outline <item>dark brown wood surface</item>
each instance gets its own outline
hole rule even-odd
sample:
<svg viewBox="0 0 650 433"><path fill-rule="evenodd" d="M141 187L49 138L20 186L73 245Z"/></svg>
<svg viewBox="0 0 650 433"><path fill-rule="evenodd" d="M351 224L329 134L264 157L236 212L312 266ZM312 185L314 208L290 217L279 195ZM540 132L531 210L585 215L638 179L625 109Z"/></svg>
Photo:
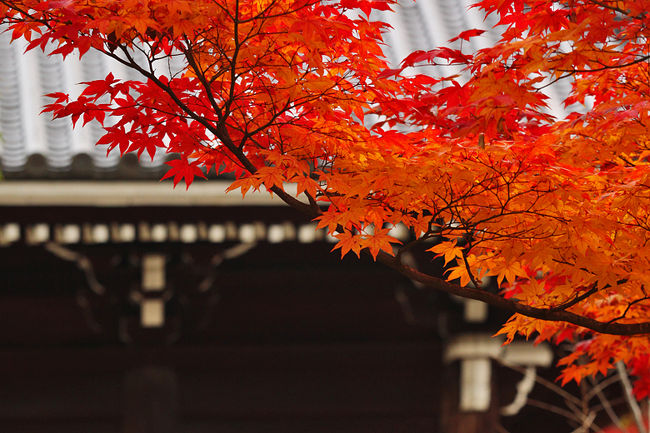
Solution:
<svg viewBox="0 0 650 433"><path fill-rule="evenodd" d="M445 338L455 332L492 329L503 317L491 311L489 323L467 325L462 322L462 305L444 296L424 295L397 274L368 260L349 257L341 261L328 242L260 244L239 258L224 261L216 270L214 282L205 293L195 289L210 269L210 257L232 244L138 243L67 246L91 259L97 277L108 290L102 297L92 293L82 272L73 263L57 258L38 245L18 244L0 248L0 433L131 433L142 428L139 421L166 416L169 433L276 433L487 433L492 431L493 414L461 414L455 409L457 372L442 365ZM250 209L56 208L4 208L0 220L27 224L47 220L51 222L176 221L188 216L189 220L249 222L263 216L274 222L299 221L287 208ZM162 330L139 329L139 307L129 296L139 282L138 259L145 253L161 253L167 257L167 284L173 296L166 302L166 322ZM510 400L518 377L507 377L507 384L498 385ZM144 371L167 372L156 378L136 376ZM546 427L536 430L526 423L526 432L549 431Z"/></svg>

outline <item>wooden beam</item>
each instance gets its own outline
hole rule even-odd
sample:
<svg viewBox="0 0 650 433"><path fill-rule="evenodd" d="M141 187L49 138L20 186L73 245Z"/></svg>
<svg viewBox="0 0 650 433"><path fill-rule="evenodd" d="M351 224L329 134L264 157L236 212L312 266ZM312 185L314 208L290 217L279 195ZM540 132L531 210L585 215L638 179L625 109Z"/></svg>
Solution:
<svg viewBox="0 0 650 433"><path fill-rule="evenodd" d="M271 196L265 189L248 192L244 199L239 192L225 193L231 182L222 180L212 180L208 182L197 181L188 189L181 186L173 188L170 182L131 181L12 181L0 182L0 206L104 206L108 207L123 206L287 206L276 195ZM284 189L290 194L295 195L296 189L295 184L287 184Z"/></svg>

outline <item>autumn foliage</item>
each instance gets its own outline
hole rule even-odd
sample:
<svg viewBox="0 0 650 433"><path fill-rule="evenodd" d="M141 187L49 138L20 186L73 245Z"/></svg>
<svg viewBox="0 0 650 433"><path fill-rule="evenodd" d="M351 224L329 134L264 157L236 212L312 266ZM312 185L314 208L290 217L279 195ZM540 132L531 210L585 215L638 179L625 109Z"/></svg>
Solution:
<svg viewBox="0 0 650 433"><path fill-rule="evenodd" d="M76 99L57 93L44 111L79 122L100 121L106 132L100 141L116 151L150 155L159 147L177 155L166 176L188 184L208 171L234 172L237 177L231 188L245 192L264 187L316 220L339 240L340 254L369 252L373 257L431 288L487 302L516 313L501 330L510 341L517 334L542 340L575 342L575 350L563 360L563 382L605 372L622 359L637 377L636 396L645 397L650 390L650 195L650 44L650 0L618 0L483 0L476 6L497 17L504 36L497 44L474 53L445 47L411 53L397 69L391 69L382 55L382 32L387 25L371 20L371 11L390 9L392 1L238 0L102 0L2 1L0 11L14 37L29 41L28 49L40 48L63 56L95 49L140 73L140 82L113 77L87 83ZM404 264L405 250L421 246L446 263L446 281ZM564 101L572 113L562 120L549 116L544 88L561 79L572 86ZM431 64L455 66L461 73L449 76L429 76L417 67ZM401 223L411 230L414 241L404 246L390 235L390 228ZM297 184L299 196L293 197L282 189L287 182ZM497 279L498 292L484 287L485 276ZM467 29L458 38L481 37L481 30ZM168 64L180 61L183 67L175 72Z"/></svg>

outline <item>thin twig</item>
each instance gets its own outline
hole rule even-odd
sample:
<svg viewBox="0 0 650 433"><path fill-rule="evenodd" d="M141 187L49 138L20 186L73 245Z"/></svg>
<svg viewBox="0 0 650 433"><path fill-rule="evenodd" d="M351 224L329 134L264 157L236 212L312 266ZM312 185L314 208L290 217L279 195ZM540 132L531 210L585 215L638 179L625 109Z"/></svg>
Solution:
<svg viewBox="0 0 650 433"><path fill-rule="evenodd" d="M541 385L554 392L566 400L571 402L577 406L581 406L582 402L576 397L569 393L565 390L559 386L552 382L537 375L535 381ZM495 359L495 361L504 366L525 375L525 368L517 365L505 362L500 359Z"/></svg>
<svg viewBox="0 0 650 433"><path fill-rule="evenodd" d="M621 360L616 363L616 368L622 384L627 403L633 415L637 428L640 433L648 433L643 421L643 419L639 405L633 395L633 391L625 365Z"/></svg>
<svg viewBox="0 0 650 433"><path fill-rule="evenodd" d="M592 377L590 377L593 387L591 392L587 393L586 397L587 396L592 393L596 395L601 403L603 408L614 424L622 431L625 429L620 419L613 409L611 404L604 394L602 392L602 383L595 383Z"/></svg>

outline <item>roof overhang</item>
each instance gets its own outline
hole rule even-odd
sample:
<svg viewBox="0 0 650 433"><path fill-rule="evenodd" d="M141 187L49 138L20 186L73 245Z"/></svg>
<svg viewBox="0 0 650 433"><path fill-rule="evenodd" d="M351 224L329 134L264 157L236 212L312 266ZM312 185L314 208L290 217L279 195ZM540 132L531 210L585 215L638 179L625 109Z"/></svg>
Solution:
<svg viewBox="0 0 650 433"><path fill-rule="evenodd" d="M217 180L196 181L186 190L183 184L173 189L171 182L129 181L8 181L0 182L0 206L90 206L113 207L138 206L284 206L284 202L264 189L248 192L244 198L236 191L225 193L231 181ZM296 186L289 184L284 187L288 193L295 194Z"/></svg>

